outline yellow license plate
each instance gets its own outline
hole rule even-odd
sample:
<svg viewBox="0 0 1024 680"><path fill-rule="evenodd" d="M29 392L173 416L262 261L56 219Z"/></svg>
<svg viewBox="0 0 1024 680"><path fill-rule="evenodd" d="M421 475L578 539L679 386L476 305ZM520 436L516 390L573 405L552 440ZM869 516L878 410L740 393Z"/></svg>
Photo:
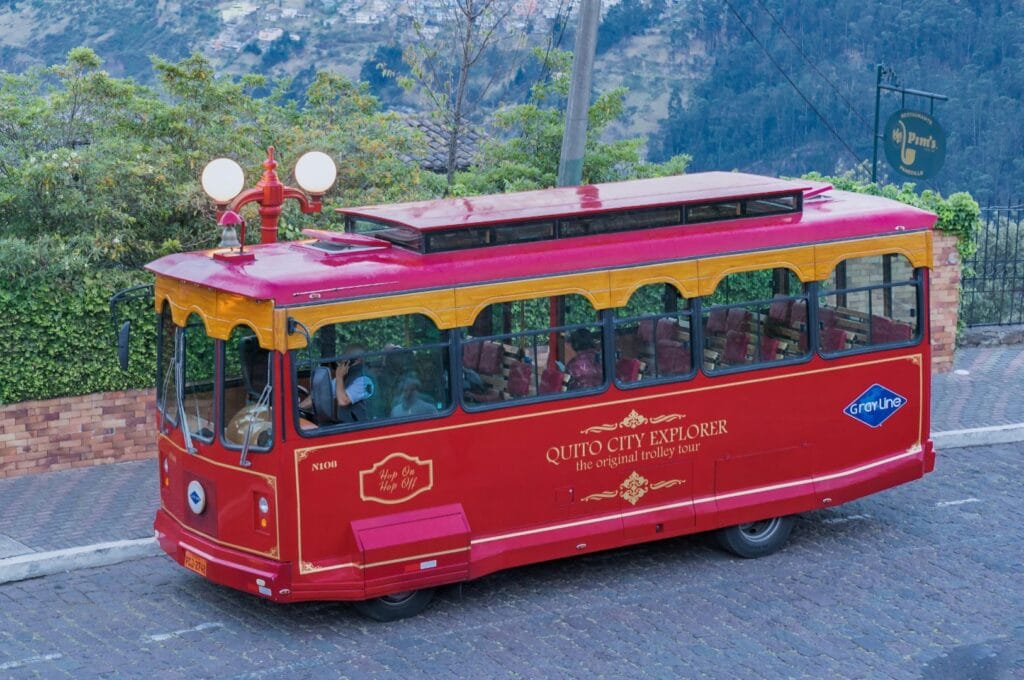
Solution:
<svg viewBox="0 0 1024 680"><path fill-rule="evenodd" d="M184 566L187 568L204 577L207 577L207 560L192 553L186 550L184 560Z"/></svg>

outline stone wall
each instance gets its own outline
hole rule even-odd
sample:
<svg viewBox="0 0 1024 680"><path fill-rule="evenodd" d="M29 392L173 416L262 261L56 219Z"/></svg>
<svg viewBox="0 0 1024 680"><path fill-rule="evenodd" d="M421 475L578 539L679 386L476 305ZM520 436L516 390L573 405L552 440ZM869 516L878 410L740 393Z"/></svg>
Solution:
<svg viewBox="0 0 1024 680"><path fill-rule="evenodd" d="M961 279L961 266L959 254L956 249L957 237L935 232L933 242L933 253L934 265L930 277L930 319L932 354L932 372L942 373L950 371L953 366L953 357L956 344L957 324L959 308L959 287Z"/></svg>
<svg viewBox="0 0 1024 680"><path fill-rule="evenodd" d="M0 406L0 478L145 458L155 456L154 389L101 393L39 401L29 401Z"/></svg>

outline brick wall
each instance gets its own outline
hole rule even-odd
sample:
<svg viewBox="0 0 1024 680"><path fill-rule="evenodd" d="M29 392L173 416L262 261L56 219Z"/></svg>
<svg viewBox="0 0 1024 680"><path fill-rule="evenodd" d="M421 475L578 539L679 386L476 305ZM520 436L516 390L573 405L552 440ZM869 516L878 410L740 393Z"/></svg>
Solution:
<svg viewBox="0 0 1024 680"><path fill-rule="evenodd" d="M131 390L61 398L43 401L30 401L0 406L0 478L14 477L27 474L147 458L155 455L156 448L153 418L155 390Z"/></svg>
<svg viewBox="0 0 1024 680"><path fill-rule="evenodd" d="M959 254L956 249L956 237L935 232L933 244L934 267L931 272L930 281L932 368L933 372L941 373L951 371L953 364L953 354L955 349L959 303L959 288L961 277L961 266Z"/></svg>

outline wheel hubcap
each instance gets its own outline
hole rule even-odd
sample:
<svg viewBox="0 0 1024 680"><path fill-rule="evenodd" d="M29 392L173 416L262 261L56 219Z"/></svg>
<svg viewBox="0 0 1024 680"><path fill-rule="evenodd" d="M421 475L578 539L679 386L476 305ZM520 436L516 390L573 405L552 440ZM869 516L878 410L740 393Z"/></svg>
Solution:
<svg viewBox="0 0 1024 680"><path fill-rule="evenodd" d="M410 591L405 591L381 597L381 601L391 605L396 605L401 604L410 599L416 591L412 590Z"/></svg>
<svg viewBox="0 0 1024 680"><path fill-rule="evenodd" d="M781 522L781 518L775 518L749 523L739 525L739 529L743 536L749 541L754 543L758 543L766 541L770 539L777 529Z"/></svg>

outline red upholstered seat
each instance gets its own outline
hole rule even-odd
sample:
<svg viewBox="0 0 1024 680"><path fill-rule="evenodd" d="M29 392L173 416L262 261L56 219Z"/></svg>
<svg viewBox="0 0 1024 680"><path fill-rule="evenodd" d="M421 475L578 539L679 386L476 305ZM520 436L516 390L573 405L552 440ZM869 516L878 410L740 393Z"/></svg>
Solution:
<svg viewBox="0 0 1024 680"><path fill-rule="evenodd" d="M650 319L639 321L638 328L638 334L641 340L646 343L651 343L654 336L654 320Z"/></svg>
<svg viewBox="0 0 1024 680"><path fill-rule="evenodd" d="M507 384L506 388L508 393L513 397L524 397L528 395L532 381L532 365L514 359L510 364Z"/></svg>
<svg viewBox="0 0 1024 680"><path fill-rule="evenodd" d="M807 304L805 300L798 300L793 303L790 310L790 317L789 322L790 326L798 330L802 330L807 322Z"/></svg>
<svg viewBox="0 0 1024 680"><path fill-rule="evenodd" d="M616 361L615 372L617 380L624 383L629 383L638 381L640 376L641 362L635 358L622 357Z"/></svg>
<svg viewBox="0 0 1024 680"><path fill-rule="evenodd" d="M552 394L561 392L565 390L567 379L567 375L554 366L550 366L542 372L540 383L540 394Z"/></svg>
<svg viewBox="0 0 1024 680"><path fill-rule="evenodd" d="M691 356L689 350L677 342L665 340L658 343L656 350L656 359L658 376L687 374L691 368Z"/></svg>
<svg viewBox="0 0 1024 680"><path fill-rule="evenodd" d="M761 338L760 349L760 357L762 361L771 361L776 360L778 354L779 340L768 336L764 336Z"/></svg>
<svg viewBox="0 0 1024 680"><path fill-rule="evenodd" d="M725 361L730 364L741 364L746 363L746 356L748 341L748 337L746 333L736 330L729 330L726 336L725 357Z"/></svg>
<svg viewBox="0 0 1024 680"><path fill-rule="evenodd" d="M501 344L493 341L486 341L481 344L479 354L478 373L485 375L496 375L501 373L504 350Z"/></svg>
<svg viewBox="0 0 1024 680"><path fill-rule="evenodd" d="M742 308L733 308L728 310L726 325L727 331L745 331L747 322L750 320L751 314L749 310Z"/></svg>
<svg viewBox="0 0 1024 680"><path fill-rule="evenodd" d="M819 309L818 319L822 328L836 327L837 317L835 310L827 307L823 307Z"/></svg>
<svg viewBox="0 0 1024 680"><path fill-rule="evenodd" d="M674 319L668 318L658 319L656 331L656 340L677 340L679 327L676 323Z"/></svg>
<svg viewBox="0 0 1024 680"><path fill-rule="evenodd" d="M912 337L913 331L909 324L892 321L890 318L874 315L871 321L871 338L873 343L878 344L906 341Z"/></svg>
<svg viewBox="0 0 1024 680"><path fill-rule="evenodd" d="M463 347L463 366L474 371L478 371L481 348L481 342L467 342Z"/></svg>
<svg viewBox="0 0 1024 680"><path fill-rule="evenodd" d="M839 351L846 348L847 335L845 331L839 328L833 327L828 327L821 330L821 342L822 350L827 352L834 351Z"/></svg>
<svg viewBox="0 0 1024 680"><path fill-rule="evenodd" d="M790 313L793 301L791 299L775 299L771 304L769 308L768 319L773 322L781 324L785 324L789 323ZM775 296L778 298L782 296Z"/></svg>
<svg viewBox="0 0 1024 680"><path fill-rule="evenodd" d="M707 324L707 332L710 334L720 335L725 333L728 310L723 308L713 308L709 313Z"/></svg>

